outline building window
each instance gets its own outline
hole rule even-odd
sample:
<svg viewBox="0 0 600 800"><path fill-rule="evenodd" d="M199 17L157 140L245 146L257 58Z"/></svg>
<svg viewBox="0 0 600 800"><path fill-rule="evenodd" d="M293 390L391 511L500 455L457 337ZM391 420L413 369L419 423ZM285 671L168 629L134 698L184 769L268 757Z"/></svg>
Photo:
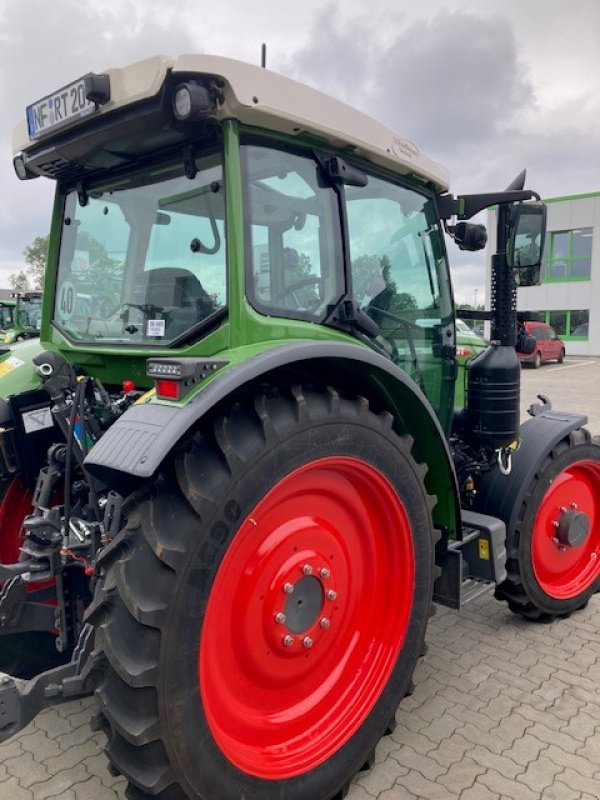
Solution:
<svg viewBox="0 0 600 800"><path fill-rule="evenodd" d="M555 311L547 311L542 315L546 323L553 327L555 331L561 338L577 340L588 340L589 321L589 310L557 310Z"/></svg>
<svg viewBox="0 0 600 800"><path fill-rule="evenodd" d="M558 231L549 233L545 249L543 268L543 282L552 282L590 280L591 272L591 261L593 228L581 228L568 231Z"/></svg>

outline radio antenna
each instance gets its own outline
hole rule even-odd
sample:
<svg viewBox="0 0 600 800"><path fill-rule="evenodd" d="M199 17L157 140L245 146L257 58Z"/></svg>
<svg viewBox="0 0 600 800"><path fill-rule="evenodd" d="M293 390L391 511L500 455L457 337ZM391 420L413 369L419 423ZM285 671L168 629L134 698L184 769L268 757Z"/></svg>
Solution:
<svg viewBox="0 0 600 800"><path fill-rule="evenodd" d="M262 68L266 68L266 64L267 46L265 42L261 46L261 66Z"/></svg>

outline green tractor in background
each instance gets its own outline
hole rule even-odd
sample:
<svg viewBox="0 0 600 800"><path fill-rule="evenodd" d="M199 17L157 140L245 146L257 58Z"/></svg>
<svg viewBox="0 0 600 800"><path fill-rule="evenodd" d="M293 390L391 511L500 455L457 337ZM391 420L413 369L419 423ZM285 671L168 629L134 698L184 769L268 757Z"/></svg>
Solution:
<svg viewBox="0 0 600 800"><path fill-rule="evenodd" d="M24 292L16 292L12 295L13 299L0 301L0 341L6 344L12 344L25 339L40 336L43 294L39 291L26 291Z"/></svg>
<svg viewBox="0 0 600 800"><path fill-rule="evenodd" d="M449 195L447 172L412 144L366 116L308 87L256 67L213 56L160 57L83 78L27 107L27 124L14 132L15 172L23 180L44 176L57 182L39 342L25 342L0 362L0 481L0 641L7 674L0 682L0 738L8 739L46 706L94 691L111 767L129 780L129 796L179 800L330 800L344 796L355 773L372 763L376 743L395 725L395 709L410 687L434 601L458 608L490 589L516 613L536 621L563 617L588 603L600 580L600 448L585 429L586 418L535 406L530 421L519 426L520 366L516 351L533 347L516 327L516 285L536 282L543 246L546 210L520 176L503 193ZM485 247L486 230L468 220L492 204L499 207L492 281L491 344L466 364L466 402L455 410L456 328L444 231L464 250ZM60 664L26 681L19 678L43 649L37 637L51 639Z"/></svg>

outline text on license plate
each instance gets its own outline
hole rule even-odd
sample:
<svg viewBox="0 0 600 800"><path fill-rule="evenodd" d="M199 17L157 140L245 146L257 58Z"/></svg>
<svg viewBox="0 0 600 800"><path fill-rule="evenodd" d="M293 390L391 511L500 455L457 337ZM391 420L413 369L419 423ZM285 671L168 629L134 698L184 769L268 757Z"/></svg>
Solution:
<svg viewBox="0 0 600 800"><path fill-rule="evenodd" d="M29 137L33 139L76 119L95 111L95 103L86 99L84 79L83 78L26 107Z"/></svg>

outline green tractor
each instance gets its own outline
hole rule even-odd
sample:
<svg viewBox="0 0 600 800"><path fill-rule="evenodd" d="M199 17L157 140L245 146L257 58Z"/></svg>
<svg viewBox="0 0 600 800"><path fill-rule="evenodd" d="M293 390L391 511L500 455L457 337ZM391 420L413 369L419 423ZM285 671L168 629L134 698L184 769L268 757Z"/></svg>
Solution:
<svg viewBox="0 0 600 800"><path fill-rule="evenodd" d="M395 724L395 709L410 689L434 601L457 608L490 589L518 615L543 622L567 615L588 603L600 579L600 447L585 430L585 416L553 412L546 401L531 408L532 419L519 426L520 364L515 350L530 351L533 343L516 329L516 286L536 282L543 246L546 209L520 175L505 191L456 197L448 192L448 173L410 142L335 99L261 68L218 57L153 58L124 68L86 76L27 107L27 122L14 133L14 169L21 180L44 176L57 182L39 342L25 342L1 361L0 645L6 674L0 678L0 739L14 735L44 707L94 692L111 770L128 778L130 797L166 800L331 800L344 796L355 773L372 764L376 744ZM456 328L444 231L463 249L481 250L486 230L468 220L492 204L499 208L492 279L491 344L466 364L466 403L455 410ZM33 658L41 662L51 639L56 665L31 677Z"/></svg>
<svg viewBox="0 0 600 800"><path fill-rule="evenodd" d="M28 338L39 337L40 333L42 309L42 292L38 291L16 292L11 296L15 299L0 301L0 340L5 344L12 344Z"/></svg>

